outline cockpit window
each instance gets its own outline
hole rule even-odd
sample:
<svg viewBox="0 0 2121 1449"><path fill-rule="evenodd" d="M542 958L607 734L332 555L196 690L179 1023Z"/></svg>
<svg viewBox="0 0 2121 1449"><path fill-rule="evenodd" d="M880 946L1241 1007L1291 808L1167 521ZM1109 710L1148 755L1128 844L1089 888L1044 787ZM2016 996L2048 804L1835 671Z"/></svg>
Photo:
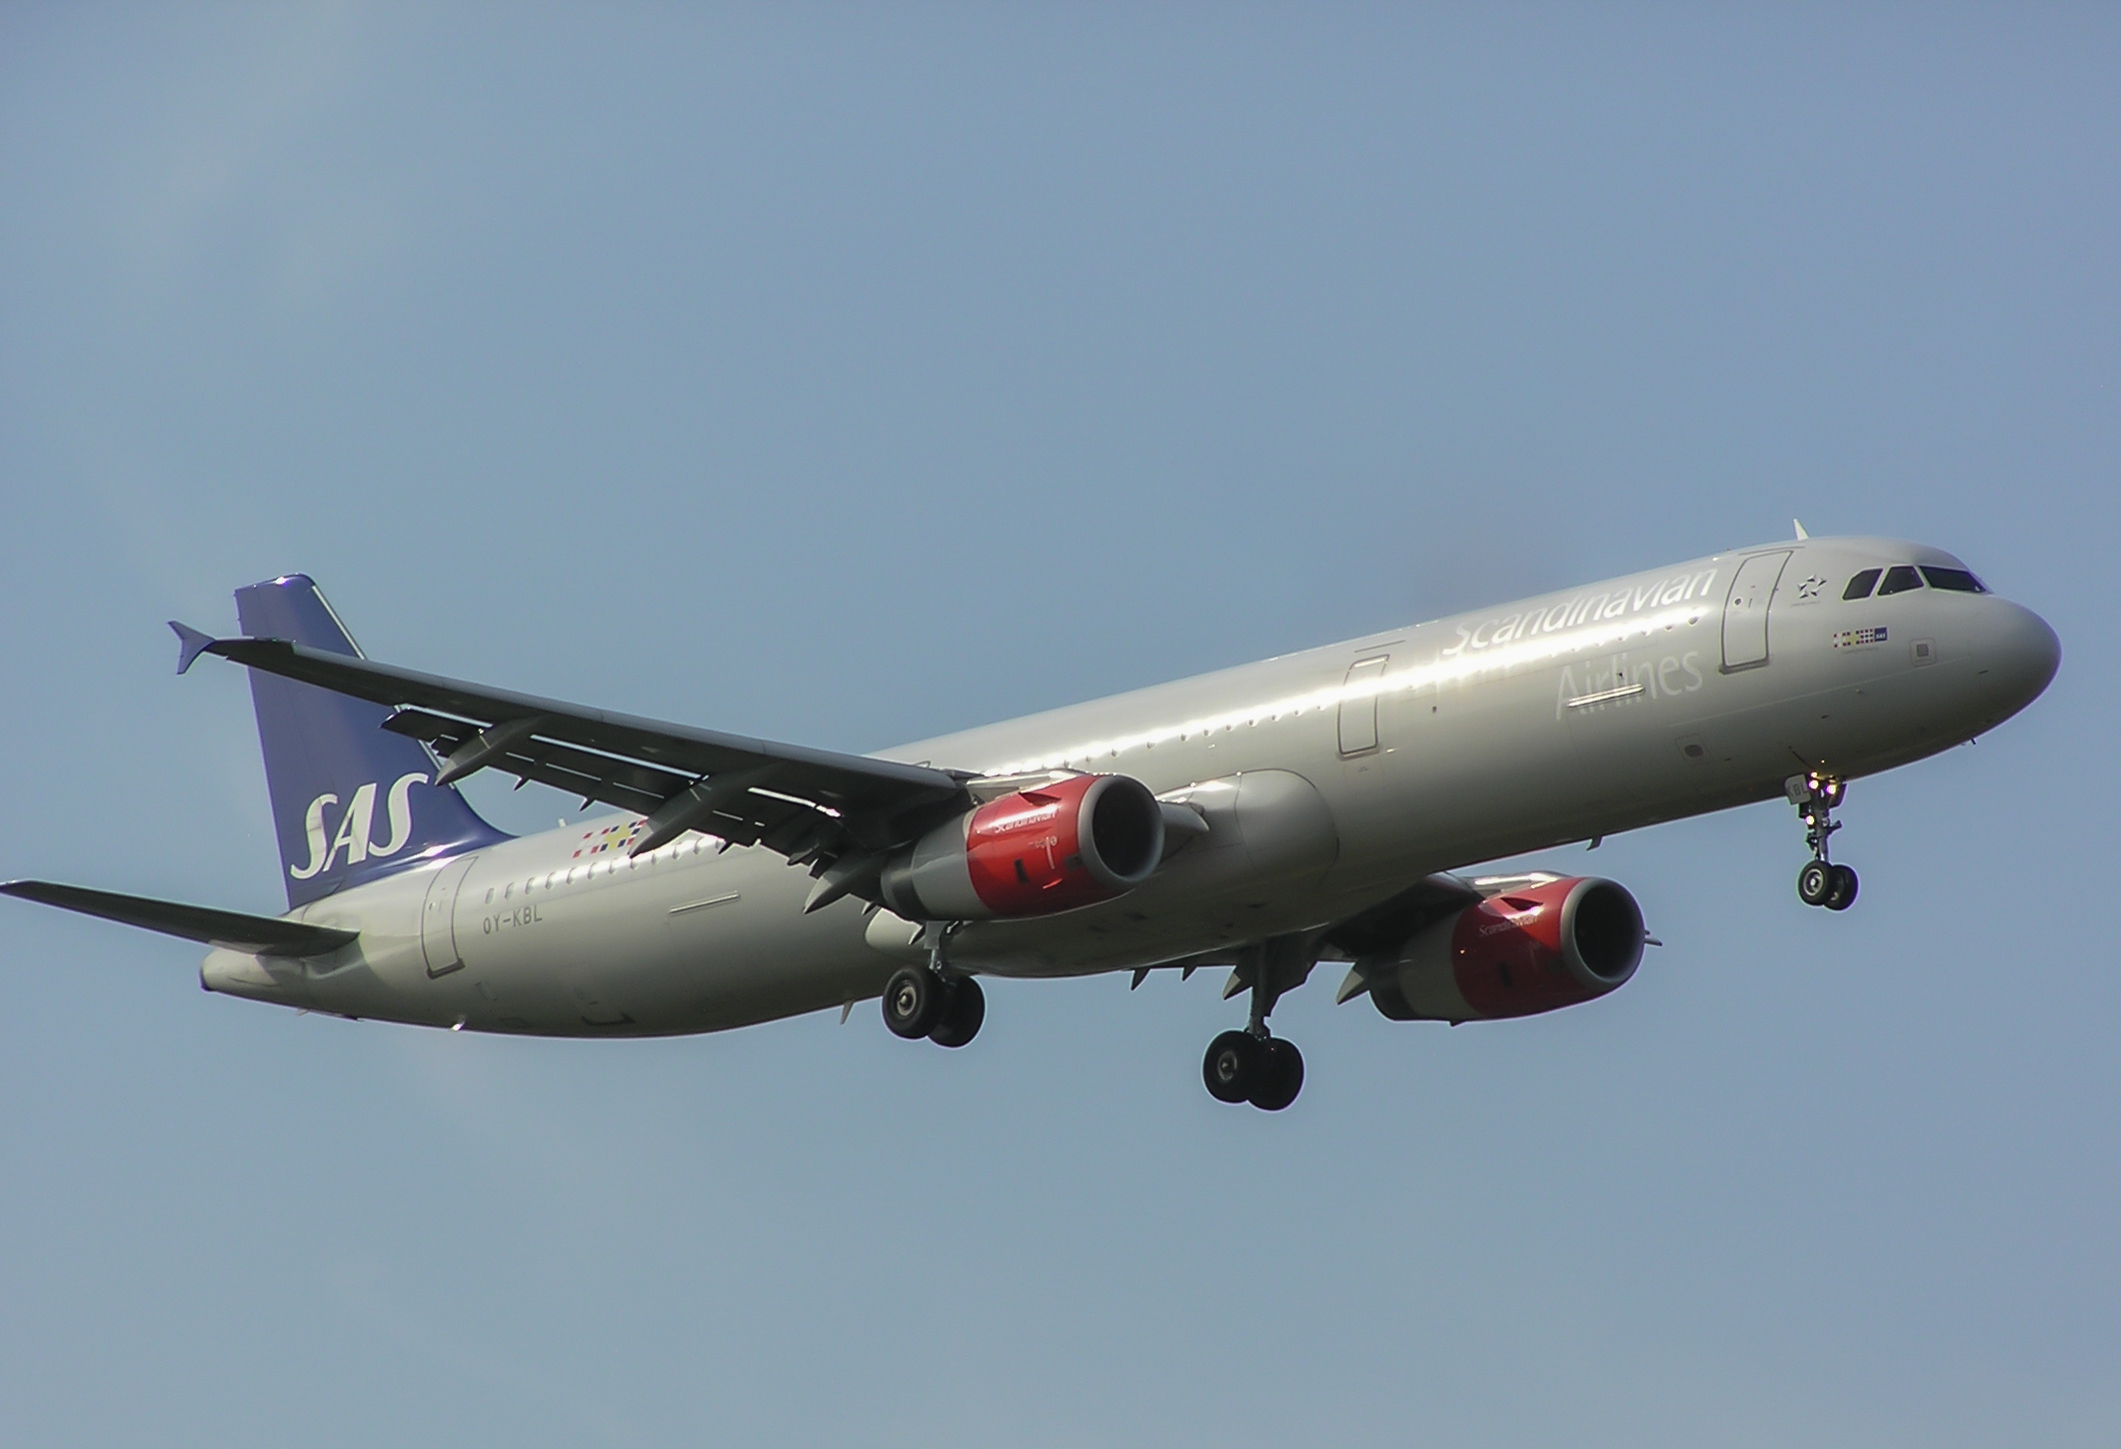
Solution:
<svg viewBox="0 0 2121 1449"><path fill-rule="evenodd" d="M1892 567L1886 571L1883 582L1878 591L1878 596L1882 597L1923 587L1922 580L1915 567L1902 565Z"/></svg>
<svg viewBox="0 0 2121 1449"><path fill-rule="evenodd" d="M1972 593L1985 593L1990 591L1970 572L1962 569L1923 566L1920 571L1930 587L1942 590Z"/></svg>
<svg viewBox="0 0 2121 1449"><path fill-rule="evenodd" d="M1861 600L1869 597L1883 570L1879 568L1870 568L1855 574L1848 583L1842 596L1844 600Z"/></svg>

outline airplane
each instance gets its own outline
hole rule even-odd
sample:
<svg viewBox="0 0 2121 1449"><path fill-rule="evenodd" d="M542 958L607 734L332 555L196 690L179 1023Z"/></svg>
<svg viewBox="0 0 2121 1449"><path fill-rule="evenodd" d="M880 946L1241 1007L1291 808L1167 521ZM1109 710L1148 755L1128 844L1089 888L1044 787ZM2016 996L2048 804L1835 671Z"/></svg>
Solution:
<svg viewBox="0 0 2121 1449"><path fill-rule="evenodd" d="M1795 807L1809 849L1796 889L1806 905L1847 910L1859 878L1829 850L1849 782L1970 742L2037 699L2060 666L2058 636L2037 614L1992 592L1954 555L1885 538L1796 536L861 756L714 732L466 683L368 660L310 578L292 573L236 591L240 636L217 638L177 622L180 675L208 654L248 667L290 909L265 917L24 879L0 892L205 943L204 989L308 1011L474 1031L578 1038L714 1032L875 999L891 1033L956 1049L974 1040L986 1013L980 980L1229 968L1223 999L1248 996L1248 1020L1209 1043L1202 1080L1214 1099L1278 1112L1301 1091L1303 1056L1268 1026L1276 1002L1326 961L1347 967L1335 1001L1365 999L1390 1020L1462 1022L1518 1018L1600 999L1632 979L1651 940L1638 901L1616 881L1545 871L1469 877L1468 866L1780 797ZM514 839L480 818L456 784L482 769L557 788L619 812Z"/></svg>

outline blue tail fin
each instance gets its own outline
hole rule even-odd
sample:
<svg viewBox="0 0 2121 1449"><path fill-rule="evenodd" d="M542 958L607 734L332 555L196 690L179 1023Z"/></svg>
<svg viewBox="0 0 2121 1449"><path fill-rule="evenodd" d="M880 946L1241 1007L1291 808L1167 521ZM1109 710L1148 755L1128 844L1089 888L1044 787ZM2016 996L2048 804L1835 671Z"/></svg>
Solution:
<svg viewBox="0 0 2121 1449"><path fill-rule="evenodd" d="M381 728L389 713L385 707L254 670L251 685L290 908L416 864L509 838L479 817L453 787L431 785L437 766L423 744ZM242 633L357 656L361 653L311 579L297 573L239 589L235 594Z"/></svg>

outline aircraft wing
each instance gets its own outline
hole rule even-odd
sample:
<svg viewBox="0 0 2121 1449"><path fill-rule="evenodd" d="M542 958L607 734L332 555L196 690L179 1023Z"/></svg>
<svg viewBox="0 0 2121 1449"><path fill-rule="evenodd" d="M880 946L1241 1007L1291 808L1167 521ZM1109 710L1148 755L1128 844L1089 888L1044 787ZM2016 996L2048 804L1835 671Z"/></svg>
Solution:
<svg viewBox="0 0 2121 1449"><path fill-rule="evenodd" d="M1484 898L1483 883L1470 882L1451 874L1441 873L1426 877L1385 900L1331 927L1322 943L1326 956L1355 962L1335 994L1336 1004L1343 1004L1369 990L1371 983L1360 961L1375 952L1388 951L1410 938L1415 932Z"/></svg>
<svg viewBox="0 0 2121 1449"><path fill-rule="evenodd" d="M1350 960L1394 947L1427 925L1484 898L1483 883L1469 882L1449 873L1428 876L1383 901L1335 924L1326 934L1324 944L1331 957Z"/></svg>
<svg viewBox="0 0 2121 1449"><path fill-rule="evenodd" d="M384 728L425 741L444 757L437 785L488 767L648 816L647 830L630 848L638 855L694 829L740 844L761 844L834 879L835 894L870 894L868 865L965 806L968 774L704 730L494 689L274 639L213 639L173 622L181 640L180 673L201 653L212 653L258 670L396 708Z"/></svg>
<svg viewBox="0 0 2121 1449"><path fill-rule="evenodd" d="M0 882L1 893L202 943L256 955L300 957L326 955L355 940L358 932L35 880Z"/></svg>

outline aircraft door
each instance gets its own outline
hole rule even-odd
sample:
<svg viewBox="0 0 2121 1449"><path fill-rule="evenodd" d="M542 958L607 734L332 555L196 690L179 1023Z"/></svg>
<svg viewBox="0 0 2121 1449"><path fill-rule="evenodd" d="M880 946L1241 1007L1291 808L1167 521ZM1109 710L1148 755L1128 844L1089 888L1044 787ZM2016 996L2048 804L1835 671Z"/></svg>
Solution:
<svg viewBox="0 0 2121 1449"><path fill-rule="evenodd" d="M1769 610L1778 579L1792 553L1788 550L1754 555L1744 560L1732 582L1726 601L1722 627L1723 671L1728 673L1769 663Z"/></svg>
<svg viewBox="0 0 2121 1449"><path fill-rule="evenodd" d="M1339 750L1343 757L1369 753L1378 748L1378 687L1389 658L1387 654L1357 660L1348 671L1338 713Z"/></svg>
<svg viewBox="0 0 2121 1449"><path fill-rule="evenodd" d="M434 874L425 898L421 919L421 942L428 973L432 979L460 969L464 963L456 944L455 917L456 900L464 880L478 857L474 854L449 861Z"/></svg>

